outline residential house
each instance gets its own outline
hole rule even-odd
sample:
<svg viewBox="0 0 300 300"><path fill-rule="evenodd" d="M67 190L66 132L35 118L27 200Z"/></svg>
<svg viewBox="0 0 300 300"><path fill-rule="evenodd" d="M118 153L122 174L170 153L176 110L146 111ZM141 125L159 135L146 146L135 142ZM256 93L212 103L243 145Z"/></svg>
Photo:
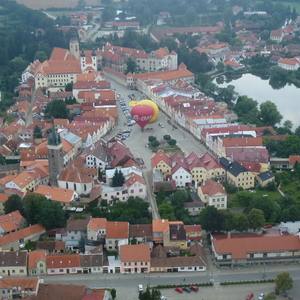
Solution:
<svg viewBox="0 0 300 300"><path fill-rule="evenodd" d="M171 165L171 161L170 157L164 152L165 151L159 150L152 156L151 161L151 165L153 170L158 170L165 176L171 175L171 171L172 167Z"/></svg>
<svg viewBox="0 0 300 300"><path fill-rule="evenodd" d="M104 171L108 164L109 160L109 159L106 146L100 141L99 143L93 144L90 148L86 150L85 162L87 167L101 169L99 170Z"/></svg>
<svg viewBox="0 0 300 300"><path fill-rule="evenodd" d="M193 225L184 225L184 228L186 233L186 237L187 241L201 241L202 237L202 230L201 225L197 225L195 224Z"/></svg>
<svg viewBox="0 0 300 300"><path fill-rule="evenodd" d="M181 188L190 186L192 182L192 176L187 166L184 161L176 163L176 165L172 168L171 172L172 174L171 178L175 181L177 187L181 187Z"/></svg>
<svg viewBox="0 0 300 300"><path fill-rule="evenodd" d="M164 235L163 244L166 247L173 247L182 249L186 249L187 247L187 243L186 234L183 222L179 221L169 221L169 228L166 235Z"/></svg>
<svg viewBox="0 0 300 300"><path fill-rule="evenodd" d="M103 268L104 261L103 254L80 254L80 265L84 274L89 273L101 273L103 272Z"/></svg>
<svg viewBox="0 0 300 300"><path fill-rule="evenodd" d="M213 206L218 209L226 209L227 207L227 194L223 185L211 179L205 181L202 185L198 187L198 194L201 200L205 205L209 206Z"/></svg>
<svg viewBox="0 0 300 300"><path fill-rule="evenodd" d="M80 219L72 219L72 218L67 221L67 224L65 230L62 235L56 234L56 239L61 240L65 242L65 247L68 249L75 250L73 249L78 249L80 245L80 242L86 238L87 234L87 226L89 222L90 218Z"/></svg>
<svg viewBox="0 0 300 300"><path fill-rule="evenodd" d="M121 264L121 270L120 268L121 273L149 273L150 271L150 249L148 245L144 244L137 244L135 245L121 245L120 248L119 253Z"/></svg>
<svg viewBox="0 0 300 300"><path fill-rule="evenodd" d="M221 159L220 157L220 162L223 167L226 171L226 178L228 183L238 188L247 189L249 189L254 188L255 184L255 176L252 172L247 170L247 169L237 162L232 162L223 157Z"/></svg>
<svg viewBox="0 0 300 300"><path fill-rule="evenodd" d="M29 297L38 295L37 294L39 289L39 285L40 281L38 278L28 278L24 277L22 278L14 277L16 278L10 277L8 278L0 278L0 287L1 299L17 299Z"/></svg>
<svg viewBox="0 0 300 300"><path fill-rule="evenodd" d="M90 218L90 219L87 225L87 239L91 241L99 241L103 240L106 236L107 230L107 222L106 218Z"/></svg>
<svg viewBox="0 0 300 300"><path fill-rule="evenodd" d="M205 206L203 202L199 200L197 200L190 202L185 202L184 204L184 208L189 212L187 213L191 216L195 216L199 215L201 211Z"/></svg>
<svg viewBox="0 0 300 300"><path fill-rule="evenodd" d="M300 257L300 240L298 236L290 235L286 235L266 236L262 235L252 236L238 236L214 235L211 237L212 245L212 251L216 264L221 265L230 265L228 266L240 265L279 262L299 261Z"/></svg>
<svg viewBox="0 0 300 300"><path fill-rule="evenodd" d="M121 245L126 245L128 244L129 234L129 223L127 222L116 222L110 221L112 222L107 222L106 235L105 246L107 250L118 250Z"/></svg>
<svg viewBox="0 0 300 300"><path fill-rule="evenodd" d="M152 222L153 241L154 243L159 244L163 244L163 242L168 234L169 230L169 221L165 219L153 219Z"/></svg>
<svg viewBox="0 0 300 300"><path fill-rule="evenodd" d="M130 224L129 227L129 240L131 241L135 241L138 243L148 243L152 244L153 235L152 234L152 224Z"/></svg>
<svg viewBox="0 0 300 300"><path fill-rule="evenodd" d="M33 225L31 225L14 232L5 235L1 237L0 238L0 249L5 250L10 250L12 249L16 251L17 250L22 249L27 241L37 241L40 237L40 236L46 232L45 228L41 225L37 224Z"/></svg>
<svg viewBox="0 0 300 300"><path fill-rule="evenodd" d="M84 300L112 300L111 296L110 291L103 289L90 289L83 285L65 284L50 284L40 283L38 291L37 296L31 298L31 300L54 300L61 299Z"/></svg>
<svg viewBox="0 0 300 300"><path fill-rule="evenodd" d="M63 253L65 250L65 244L63 241L55 240L47 240L43 241L37 241L36 246L36 248L40 250L44 250L48 253Z"/></svg>
<svg viewBox="0 0 300 300"><path fill-rule="evenodd" d="M14 211L5 215L0 216L0 236L14 232L22 228L25 224L25 220L19 211Z"/></svg>
<svg viewBox="0 0 300 300"><path fill-rule="evenodd" d="M35 250L28 252L28 275L31 276L36 276L43 275L47 274L46 263L46 251L44 250Z"/></svg>
<svg viewBox="0 0 300 300"><path fill-rule="evenodd" d="M299 69L300 65L300 58L296 57L292 58L280 58L278 62L278 65L279 67L288 71L297 71Z"/></svg>
<svg viewBox="0 0 300 300"><path fill-rule="evenodd" d="M67 274L72 274L81 273L82 269L80 263L80 255L78 254L52 254L46 256L47 273L48 275Z"/></svg>
<svg viewBox="0 0 300 300"><path fill-rule="evenodd" d="M0 251L0 272L1 276L27 276L27 258L28 256L27 251Z"/></svg>
<svg viewBox="0 0 300 300"><path fill-rule="evenodd" d="M259 184L261 187L265 187L274 182L275 182L275 177L271 171L261 172L257 177L257 180Z"/></svg>
<svg viewBox="0 0 300 300"><path fill-rule="evenodd" d="M73 190L65 189L57 187L51 187L47 185L39 185L35 191L36 194L39 194L45 196L46 198L59 203L63 206L69 206L73 204L79 197L77 193Z"/></svg>

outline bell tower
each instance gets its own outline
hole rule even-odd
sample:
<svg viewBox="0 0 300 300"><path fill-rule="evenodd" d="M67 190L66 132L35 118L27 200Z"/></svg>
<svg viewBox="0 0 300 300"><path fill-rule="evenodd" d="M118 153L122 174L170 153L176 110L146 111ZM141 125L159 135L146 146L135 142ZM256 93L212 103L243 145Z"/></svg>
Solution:
<svg viewBox="0 0 300 300"><path fill-rule="evenodd" d="M54 126L51 130L50 134L48 136L48 146L47 144L48 151L49 173L49 177L50 185L53 186L57 186L57 180L62 170L64 165L63 156L63 152L61 140L59 135L55 129Z"/></svg>
<svg viewBox="0 0 300 300"><path fill-rule="evenodd" d="M78 59L80 59L80 51L79 42L77 38L71 38L69 45L69 50L72 55Z"/></svg>

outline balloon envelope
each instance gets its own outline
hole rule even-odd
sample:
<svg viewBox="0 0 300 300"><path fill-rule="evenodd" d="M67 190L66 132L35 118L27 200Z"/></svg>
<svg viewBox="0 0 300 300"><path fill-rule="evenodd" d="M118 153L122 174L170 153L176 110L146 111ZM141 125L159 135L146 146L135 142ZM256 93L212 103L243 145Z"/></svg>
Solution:
<svg viewBox="0 0 300 300"><path fill-rule="evenodd" d="M145 99L146 100L136 101L131 101L129 102L129 106L134 107L132 106L141 105L145 105L149 106L153 108L153 113L152 117L149 122L149 123L153 123L157 120L159 112L159 109L156 103L151 100Z"/></svg>
<svg viewBox="0 0 300 300"><path fill-rule="evenodd" d="M132 117L141 128L144 128L149 122L154 112L152 107L144 105L137 105L131 108L131 115Z"/></svg>

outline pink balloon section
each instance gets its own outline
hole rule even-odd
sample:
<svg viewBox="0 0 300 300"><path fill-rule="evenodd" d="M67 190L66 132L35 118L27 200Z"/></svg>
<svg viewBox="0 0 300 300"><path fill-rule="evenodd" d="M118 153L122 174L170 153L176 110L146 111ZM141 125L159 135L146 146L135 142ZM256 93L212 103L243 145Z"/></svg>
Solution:
<svg viewBox="0 0 300 300"><path fill-rule="evenodd" d="M145 105L137 105L131 108L131 116L142 129L148 124L154 113L154 111L152 107Z"/></svg>

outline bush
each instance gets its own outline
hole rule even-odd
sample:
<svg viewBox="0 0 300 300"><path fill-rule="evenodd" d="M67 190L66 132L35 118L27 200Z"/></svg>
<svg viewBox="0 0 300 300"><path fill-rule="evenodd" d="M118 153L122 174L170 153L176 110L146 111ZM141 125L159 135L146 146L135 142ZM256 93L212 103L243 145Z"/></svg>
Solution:
<svg viewBox="0 0 300 300"><path fill-rule="evenodd" d="M214 284L211 282L207 282L203 283L199 283L183 284L178 285L174 284L164 285L159 285L154 288L161 289L170 289L178 287L184 288L183 287L197 286L200 287L212 287Z"/></svg>
<svg viewBox="0 0 300 300"><path fill-rule="evenodd" d="M259 284L268 283L272 283L276 280L272 279L263 279L261 280L255 280L239 281L228 281L222 282L219 284L225 286L230 285L235 285L252 284Z"/></svg>

